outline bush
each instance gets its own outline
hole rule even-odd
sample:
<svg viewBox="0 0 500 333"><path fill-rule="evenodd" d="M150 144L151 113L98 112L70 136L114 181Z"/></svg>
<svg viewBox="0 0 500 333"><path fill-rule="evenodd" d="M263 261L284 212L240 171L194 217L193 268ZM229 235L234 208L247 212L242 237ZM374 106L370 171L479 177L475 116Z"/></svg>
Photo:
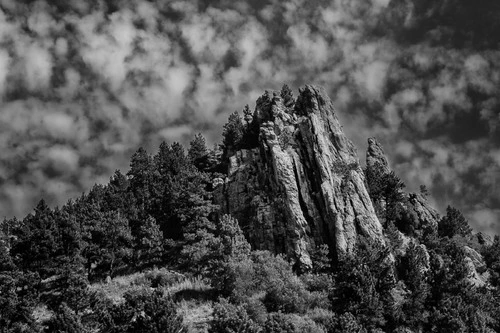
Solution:
<svg viewBox="0 0 500 333"><path fill-rule="evenodd" d="M322 308L317 308L312 310L307 313L308 317L321 327L327 332L334 332L337 324L338 319L335 313L329 310L321 309Z"/></svg>
<svg viewBox="0 0 500 333"><path fill-rule="evenodd" d="M146 333L173 333L184 332L185 330L182 317L178 315L176 307L172 300L159 292L155 292L145 299L139 298L138 306L135 310L135 316L136 320L131 323L128 332ZM135 303L128 300L131 306Z"/></svg>
<svg viewBox="0 0 500 333"><path fill-rule="evenodd" d="M300 280L288 281L289 283L282 285L277 284L269 289L266 294L263 301L268 311L273 312L281 311L287 313L304 313L307 307L307 303L309 294L307 292L300 283L296 283Z"/></svg>
<svg viewBox="0 0 500 333"><path fill-rule="evenodd" d="M367 333L367 330L360 324L355 316L349 312L346 312L340 316L338 326L338 330L339 332L348 333Z"/></svg>
<svg viewBox="0 0 500 333"><path fill-rule="evenodd" d="M173 272L163 268L161 269L156 269L148 271L144 274L144 278L148 281L150 286L153 288L163 287L167 287L180 282L185 279L185 276L179 273Z"/></svg>
<svg viewBox="0 0 500 333"><path fill-rule="evenodd" d="M268 319L265 324L264 329L264 333L320 333L325 331L319 326L311 319L306 317L302 317L295 314L284 314L280 312L269 314Z"/></svg>
<svg viewBox="0 0 500 333"><path fill-rule="evenodd" d="M135 290L124 294L125 302L117 305L105 301L100 303L94 312L98 312L97 316L94 320L94 326L98 326L100 331L118 333L164 333L185 332L185 328L183 324L183 318L177 312L176 306L170 297L159 291Z"/></svg>
<svg viewBox="0 0 500 333"><path fill-rule="evenodd" d="M269 333L295 333L295 328L291 321L290 321L288 316L280 312L278 313L270 313L264 327L264 332Z"/></svg>
<svg viewBox="0 0 500 333"><path fill-rule="evenodd" d="M81 324L80 319L65 303L62 303L57 312L48 322L47 325L46 332L55 332L74 333L83 333L86 331L83 325Z"/></svg>
<svg viewBox="0 0 500 333"><path fill-rule="evenodd" d="M311 296L300 279L293 273L291 265L280 256L272 256L269 252L261 251L255 251L253 256L256 286L260 286L258 289L265 291L264 303L270 312L303 313L307 310Z"/></svg>
<svg viewBox="0 0 500 333"><path fill-rule="evenodd" d="M227 263L223 264L219 273L212 276L212 285L223 297L227 297L236 303L245 301L247 299L255 292L256 292L258 287L254 281L255 271L254 263L250 259L240 260L234 260L230 259Z"/></svg>
<svg viewBox="0 0 500 333"><path fill-rule="evenodd" d="M250 318L255 322L260 325L264 325L267 319L268 313L266 308L260 299L250 298L243 304Z"/></svg>
<svg viewBox="0 0 500 333"><path fill-rule="evenodd" d="M226 299L220 299L218 303L215 304L214 308L212 324L207 332L212 333L256 333L260 331L260 327L251 319L243 306L230 304Z"/></svg>

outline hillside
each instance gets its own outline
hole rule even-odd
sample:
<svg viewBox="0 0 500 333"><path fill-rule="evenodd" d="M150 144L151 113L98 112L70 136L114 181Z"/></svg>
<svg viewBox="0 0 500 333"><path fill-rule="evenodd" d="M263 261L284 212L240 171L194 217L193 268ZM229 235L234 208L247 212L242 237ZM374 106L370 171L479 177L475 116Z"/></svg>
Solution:
<svg viewBox="0 0 500 333"><path fill-rule="evenodd" d="M242 115L235 111L224 126L222 143L209 150L202 134L196 135L187 151L178 143L162 143L153 156L141 147L132 157L126 175L118 169L107 184L96 184L89 192L68 201L64 206L51 208L42 199L32 213L21 219L4 219L0 229L0 332L397 332L500 332L500 313L497 305L500 298L500 240L473 231L458 209L449 206L443 217L427 202L427 190L422 185L420 193L406 193L404 184L392 170L382 147L375 138L369 138L365 166L361 166L355 145L344 134L331 101L322 88L307 85L296 96L286 85L278 92L265 92L257 101L253 112L247 104Z"/></svg>

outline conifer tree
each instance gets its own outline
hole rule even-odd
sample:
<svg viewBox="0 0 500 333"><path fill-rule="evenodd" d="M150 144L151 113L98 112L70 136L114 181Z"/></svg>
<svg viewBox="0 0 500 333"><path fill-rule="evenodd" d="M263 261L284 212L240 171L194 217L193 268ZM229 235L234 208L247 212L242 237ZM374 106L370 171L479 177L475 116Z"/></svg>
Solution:
<svg viewBox="0 0 500 333"><path fill-rule="evenodd" d="M135 247L136 263L146 264L157 263L162 257L163 235L156 221L151 215L146 218L140 224L138 232L135 238Z"/></svg>
<svg viewBox="0 0 500 333"><path fill-rule="evenodd" d="M287 107L291 107L294 105L295 101L293 95L293 93L289 86L286 83L282 88L280 94L280 95L283 100L284 105Z"/></svg>
<svg viewBox="0 0 500 333"><path fill-rule="evenodd" d="M48 323L46 332L84 333L87 331L81 323L79 318L64 302L59 308L54 317L51 318Z"/></svg>
<svg viewBox="0 0 500 333"><path fill-rule="evenodd" d="M150 209L152 192L152 161L150 156L142 146L132 156L130 164L130 170L126 173L129 178L130 190L134 197L136 202L136 208L143 212L146 212Z"/></svg>
<svg viewBox="0 0 500 333"><path fill-rule="evenodd" d="M246 104L243 111L244 119L246 125L247 131L253 119L253 114L248 104Z"/></svg>
<svg viewBox="0 0 500 333"><path fill-rule="evenodd" d="M195 161L198 159L202 158L207 155L208 151L206 145L206 141L204 137L201 133L198 133L190 143L190 147L188 151L188 157L191 161Z"/></svg>
<svg viewBox="0 0 500 333"><path fill-rule="evenodd" d="M452 207L448 206L446 211L446 215L439 221L438 226L438 233L440 237L452 237L456 235L467 236L471 234L472 230L468 223L468 222L459 210Z"/></svg>
<svg viewBox="0 0 500 333"><path fill-rule="evenodd" d="M38 272L42 279L51 276L56 268L53 258L57 257L60 253L60 234L54 216L54 214L42 198L36 206L34 214L30 214L23 220L16 243L13 245L12 252L13 257L18 258L20 267Z"/></svg>
<svg viewBox="0 0 500 333"><path fill-rule="evenodd" d="M194 166L200 170L206 170L209 166L209 161L208 150L206 146L206 142L205 139L201 133L198 133L195 137L190 143L190 147L188 153L188 159Z"/></svg>
<svg viewBox="0 0 500 333"><path fill-rule="evenodd" d="M224 154L227 158L233 152L238 149L241 143L244 133L244 129L241 118L238 112L236 111L229 116L228 121L223 127L223 134L222 132L223 140Z"/></svg>

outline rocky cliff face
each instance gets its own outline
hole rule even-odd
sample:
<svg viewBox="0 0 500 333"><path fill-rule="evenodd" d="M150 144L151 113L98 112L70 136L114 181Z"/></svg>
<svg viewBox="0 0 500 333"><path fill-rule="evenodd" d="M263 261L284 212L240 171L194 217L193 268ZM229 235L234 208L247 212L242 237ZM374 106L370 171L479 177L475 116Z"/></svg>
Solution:
<svg viewBox="0 0 500 333"><path fill-rule="evenodd" d="M405 200L403 200L404 203L401 208L402 213L406 215L407 219L410 220L412 224L419 227L424 226L437 230L437 226L439 215L437 211L429 204L427 200L422 194L410 193L404 193ZM366 158L367 167L380 167L383 173L389 173L391 170L387 158L381 145L375 138L368 138L368 146ZM378 203L383 207L386 203ZM380 207L377 207L377 212L381 210Z"/></svg>
<svg viewBox="0 0 500 333"><path fill-rule="evenodd" d="M216 191L216 197L223 210L238 219L249 240L255 248L285 253L296 259L298 264L306 267L311 265L310 254L318 244L329 243L338 256L350 253L354 250L360 235L374 241L384 243L382 227L377 217L366 187L365 177L352 142L346 138L335 114L332 103L323 90L312 85L301 89L294 108L285 106L281 98L275 94L267 93L258 100L253 120L259 127L258 146L252 149L240 150L230 157L228 176Z"/></svg>
<svg viewBox="0 0 500 333"><path fill-rule="evenodd" d="M384 151L382 147L375 138L368 138L368 147L366 155L366 161L367 167L373 167L377 165L381 167L383 172L387 173L391 171L389 165L387 158Z"/></svg>

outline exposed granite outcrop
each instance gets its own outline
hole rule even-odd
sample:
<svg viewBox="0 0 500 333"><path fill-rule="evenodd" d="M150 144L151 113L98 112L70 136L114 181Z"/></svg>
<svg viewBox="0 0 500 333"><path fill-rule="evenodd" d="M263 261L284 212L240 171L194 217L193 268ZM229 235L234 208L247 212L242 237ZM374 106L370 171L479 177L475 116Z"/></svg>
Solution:
<svg viewBox="0 0 500 333"><path fill-rule="evenodd" d="M437 230L437 225L439 218L438 212L431 206L426 198L422 194L412 193L404 193L405 198L404 203L401 204L401 209L408 219L412 219L412 224L419 227L428 227ZM387 158L381 145L375 138L368 138L368 147L366 155L366 159L367 167L372 167L376 166L380 167L383 173L387 173L391 172ZM378 212L385 207L385 202L380 202L375 204Z"/></svg>
<svg viewBox="0 0 500 333"><path fill-rule="evenodd" d="M311 266L310 253L318 244L329 243L339 256L354 252L360 234L375 242L385 243L381 225L376 215L366 187L365 177L352 142L346 138L335 114L332 103L323 90L313 86L302 88L293 109L286 107L279 96L268 93L258 99L254 117L259 127L258 147L239 151L231 157L227 179L216 189L216 197L223 210L238 219L251 244L256 248L285 253L296 259L299 265Z"/></svg>
<svg viewBox="0 0 500 333"><path fill-rule="evenodd" d="M381 167L383 172L388 173L391 171L389 165L387 158L383 149L379 142L374 138L368 138L368 147L366 155L366 161L367 167L373 167L377 165Z"/></svg>

